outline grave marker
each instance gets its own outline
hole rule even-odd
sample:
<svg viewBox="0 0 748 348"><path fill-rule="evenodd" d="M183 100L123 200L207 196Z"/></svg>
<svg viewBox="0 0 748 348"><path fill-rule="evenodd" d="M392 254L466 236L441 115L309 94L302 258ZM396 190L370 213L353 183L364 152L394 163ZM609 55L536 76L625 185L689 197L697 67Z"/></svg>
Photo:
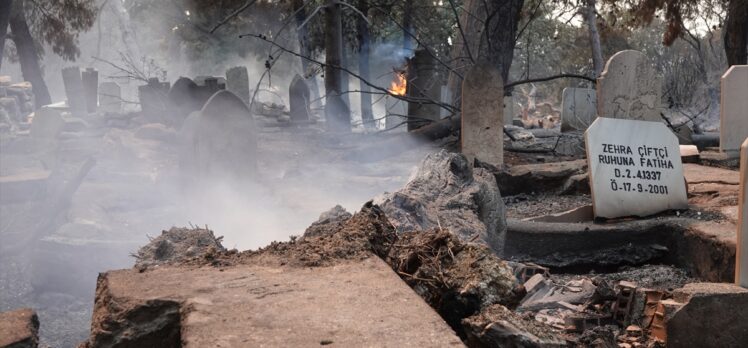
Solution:
<svg viewBox="0 0 748 348"><path fill-rule="evenodd" d="M647 60L646 56L642 52L631 50L626 50L617 53L610 58L597 82L597 114L601 117L647 121L661 121L660 110L661 78Z"/></svg>
<svg viewBox="0 0 748 348"><path fill-rule="evenodd" d="M222 90L214 94L205 104L195 125L194 148L195 163L201 174L212 177L233 178L235 179L255 175L257 156L256 129L253 117L244 102L231 92Z"/></svg>
<svg viewBox="0 0 748 348"><path fill-rule="evenodd" d="M748 123L745 122L748 109L748 65L734 65L722 76L721 81L720 124L720 150L723 152L735 152L739 150L743 141L748 135Z"/></svg>
<svg viewBox="0 0 748 348"><path fill-rule="evenodd" d="M503 98L504 94L503 83L500 72L493 66L485 62L480 62L472 67L464 77L462 92L461 143L462 153L466 155L471 162L476 158L483 162L496 166L503 166Z"/></svg>
<svg viewBox="0 0 748 348"><path fill-rule="evenodd" d="M121 112L122 99L121 96L121 88L117 83L113 82L105 82L100 84L98 91L101 110L106 113L117 113Z"/></svg>
<svg viewBox="0 0 748 348"><path fill-rule="evenodd" d="M688 209L688 203L678 141L674 134L661 122L654 122L605 118L599 117L588 129L585 134L587 157L595 217L612 218L630 216L647 216L671 209Z"/></svg>
<svg viewBox="0 0 748 348"><path fill-rule="evenodd" d="M242 66L239 66L228 69L226 72L226 89L232 92L238 96L245 104L249 105L250 101L249 82L248 72L246 67Z"/></svg>
<svg viewBox="0 0 748 348"><path fill-rule="evenodd" d="M736 264L735 283L741 287L748 288L748 221L746 221L748 214L746 200L748 197L748 138L742 143L740 154L740 183L738 215L739 213L736 247Z"/></svg>
<svg viewBox="0 0 748 348"><path fill-rule="evenodd" d="M30 128L30 137L36 139L55 139L63 130L65 126L65 122L62 117L60 111L47 107L43 107L34 112L34 116Z"/></svg>
<svg viewBox="0 0 748 348"><path fill-rule="evenodd" d="M309 121L310 90L304 79L300 75L296 74L293 79L289 87L289 98L290 118L294 121Z"/></svg>
<svg viewBox="0 0 748 348"><path fill-rule="evenodd" d="M504 96L503 101L503 111L504 125L512 125L514 120L515 112L515 105L516 105L514 96Z"/></svg>
<svg viewBox="0 0 748 348"><path fill-rule="evenodd" d="M597 116L597 109L596 90L587 88L564 88L562 96L561 127L561 131L580 130L584 131L590 126Z"/></svg>
<svg viewBox="0 0 748 348"><path fill-rule="evenodd" d="M86 111L86 102L84 89L81 74L80 68L76 66L61 69L65 91L67 99L67 104L73 114L84 114Z"/></svg>
<svg viewBox="0 0 748 348"><path fill-rule="evenodd" d="M96 111L98 104L98 71L92 68L86 68L81 74L84 94L86 102L86 108L87 112L92 113Z"/></svg>

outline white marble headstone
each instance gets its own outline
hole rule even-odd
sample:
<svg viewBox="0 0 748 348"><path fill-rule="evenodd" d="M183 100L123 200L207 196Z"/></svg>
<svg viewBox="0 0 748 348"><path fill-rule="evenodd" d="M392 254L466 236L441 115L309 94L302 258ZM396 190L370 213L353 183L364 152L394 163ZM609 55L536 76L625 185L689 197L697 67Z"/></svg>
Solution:
<svg viewBox="0 0 748 348"><path fill-rule="evenodd" d="M687 209L688 205L686 188L678 141L675 135L661 122L655 122L604 118L600 117L586 130L585 137L594 212L596 217L611 218L630 216L647 216L671 209Z"/></svg>
<svg viewBox="0 0 748 348"><path fill-rule="evenodd" d="M748 65L734 65L721 78L720 128L720 150L723 152L735 152L739 150L742 143L748 135Z"/></svg>
<svg viewBox="0 0 748 348"><path fill-rule="evenodd" d="M660 110L661 86L661 78L650 64L643 53L633 50L624 50L613 55L608 61L597 82L597 100L598 116L603 117L649 121L661 121Z"/></svg>
<svg viewBox="0 0 748 348"><path fill-rule="evenodd" d="M597 108L596 93L594 89L586 88L564 88L562 96L561 127L562 131L577 130L586 130L597 116Z"/></svg>

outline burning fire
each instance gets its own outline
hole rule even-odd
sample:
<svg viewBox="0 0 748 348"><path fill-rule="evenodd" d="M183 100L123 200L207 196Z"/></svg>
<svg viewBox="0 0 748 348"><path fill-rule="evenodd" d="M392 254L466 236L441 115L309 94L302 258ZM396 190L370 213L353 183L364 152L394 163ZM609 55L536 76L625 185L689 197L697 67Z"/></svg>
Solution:
<svg viewBox="0 0 748 348"><path fill-rule="evenodd" d="M406 94L407 81L404 75L404 73L400 72L395 72L395 80L391 81L391 86L388 91L396 95L401 95L401 96Z"/></svg>

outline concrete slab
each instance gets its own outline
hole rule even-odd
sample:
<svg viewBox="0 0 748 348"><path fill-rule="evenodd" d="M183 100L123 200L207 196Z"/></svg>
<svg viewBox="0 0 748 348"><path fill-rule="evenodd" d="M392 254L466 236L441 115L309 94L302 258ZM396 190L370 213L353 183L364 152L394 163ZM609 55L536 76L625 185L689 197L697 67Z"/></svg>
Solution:
<svg viewBox="0 0 748 348"><path fill-rule="evenodd" d="M242 265L221 269L211 267L193 268L165 267L141 273L134 269L113 271L101 275L98 284L91 340L87 343L89 348L116 339L129 339L133 345L152 343L145 331L125 331L127 325L160 331L158 337L171 337L163 328L177 335L184 347L316 347L329 344L342 347L431 347L464 346L450 327L379 258L372 257L361 261L347 261L334 266L310 268ZM136 320L128 320L146 312L162 324L158 327ZM169 342L159 342L165 347Z"/></svg>
<svg viewBox="0 0 748 348"><path fill-rule="evenodd" d="M39 321L35 312L32 309L26 308L0 313L0 348L26 348L37 347L38 343L38 337Z"/></svg>

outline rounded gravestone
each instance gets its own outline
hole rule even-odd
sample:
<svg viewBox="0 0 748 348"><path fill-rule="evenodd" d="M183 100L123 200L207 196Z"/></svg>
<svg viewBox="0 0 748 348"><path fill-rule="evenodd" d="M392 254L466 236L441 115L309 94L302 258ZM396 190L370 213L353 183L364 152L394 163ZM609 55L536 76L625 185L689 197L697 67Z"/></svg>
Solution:
<svg viewBox="0 0 748 348"><path fill-rule="evenodd" d="M300 75L296 74L291 83L289 89L290 111L290 116L293 121L309 121L309 115L310 89L304 80Z"/></svg>
<svg viewBox="0 0 748 348"><path fill-rule="evenodd" d="M608 61L597 82L597 100L598 116L602 117L648 121L661 121L660 113L661 79L644 54L634 50L624 50L613 55Z"/></svg>
<svg viewBox="0 0 748 348"><path fill-rule="evenodd" d="M229 91L221 90L214 94L205 104L200 112L199 118L194 125L193 146L196 169L201 175L222 178L235 179L254 175L256 171L256 159L257 149L255 124L250 111L241 99Z"/></svg>

